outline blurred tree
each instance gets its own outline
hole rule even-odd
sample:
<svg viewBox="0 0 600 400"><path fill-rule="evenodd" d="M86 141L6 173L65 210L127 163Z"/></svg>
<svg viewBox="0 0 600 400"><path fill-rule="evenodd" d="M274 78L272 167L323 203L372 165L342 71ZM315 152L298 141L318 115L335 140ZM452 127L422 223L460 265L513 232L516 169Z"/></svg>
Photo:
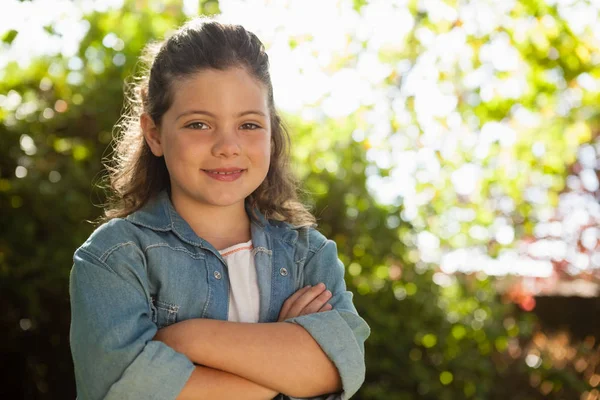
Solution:
<svg viewBox="0 0 600 400"><path fill-rule="evenodd" d="M0 305L4 311L0 317L4 329L0 352L3 360L12 360L16 363L3 363L4 375L14 377L0 391L7 391L15 398L75 398L70 351L68 346L69 312L68 278L74 250L88 237L94 227L86 221L97 219L101 211L97 206L104 201L104 193L91 185L101 179L101 158L108 155L113 126L118 119L123 103L123 82L134 66L142 48L149 39L162 37L167 31L185 20L180 5L167 2L126 1L121 9L86 16L87 33L75 55L67 57L56 53L35 60L24 70L16 63L11 63L1 72L0 91L0 206L1 211L0 227ZM5 48L14 39L18 31L4 36ZM46 30L52 34L53 26Z"/></svg>
<svg viewBox="0 0 600 400"><path fill-rule="evenodd" d="M530 313L515 313L513 304L502 300L493 279L483 273L449 275L412 263L409 248L399 239L413 227L397 218L403 207L378 205L366 188L367 142L331 139L337 137L347 137L362 117L357 116L339 121L324 121L320 124L307 123L294 116L287 116L300 149L298 157L299 174L303 176L308 200L313 202L322 232L336 241L341 258L347 267L347 281L351 290L359 295L354 298L358 309L371 326L372 334L367 343L367 380L356 398L365 399L449 399L462 398L485 399L532 399L551 398L550 391L541 393L536 387L542 382L551 382L556 398L575 398L590 386L579 379L574 365L577 360L574 356L568 365L555 366L556 358L551 353L552 345L539 349L527 345L534 332L536 317ZM573 354L588 354L590 349L563 344L563 350L570 349ZM311 147L326 148L327 152L305 151ZM540 382L533 386L532 376ZM540 366L544 354L544 367ZM532 353L537 357L533 364Z"/></svg>

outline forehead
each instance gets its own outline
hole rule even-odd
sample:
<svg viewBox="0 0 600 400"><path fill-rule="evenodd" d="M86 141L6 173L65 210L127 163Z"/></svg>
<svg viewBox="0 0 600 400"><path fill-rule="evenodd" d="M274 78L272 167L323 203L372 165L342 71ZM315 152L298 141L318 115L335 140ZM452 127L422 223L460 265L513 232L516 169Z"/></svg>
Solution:
<svg viewBox="0 0 600 400"><path fill-rule="evenodd" d="M235 113L249 109L260 109L266 113L268 109L268 95L266 86L241 68L230 68L225 70L208 69L202 70L182 79L176 81L173 86L173 103L171 108L181 110L185 108L196 107L219 114L225 114L229 112Z"/></svg>

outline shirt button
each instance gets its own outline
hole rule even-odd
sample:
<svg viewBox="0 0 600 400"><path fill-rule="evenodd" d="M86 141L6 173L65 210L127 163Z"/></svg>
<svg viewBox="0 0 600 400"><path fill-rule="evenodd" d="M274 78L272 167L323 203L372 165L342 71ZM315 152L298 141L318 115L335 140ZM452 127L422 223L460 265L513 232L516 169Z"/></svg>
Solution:
<svg viewBox="0 0 600 400"><path fill-rule="evenodd" d="M281 268L280 270L280 274L283 276L287 276L288 274L288 272L286 268Z"/></svg>
<svg viewBox="0 0 600 400"><path fill-rule="evenodd" d="M221 273L219 271L215 271L214 274L215 278L217 279L221 279Z"/></svg>

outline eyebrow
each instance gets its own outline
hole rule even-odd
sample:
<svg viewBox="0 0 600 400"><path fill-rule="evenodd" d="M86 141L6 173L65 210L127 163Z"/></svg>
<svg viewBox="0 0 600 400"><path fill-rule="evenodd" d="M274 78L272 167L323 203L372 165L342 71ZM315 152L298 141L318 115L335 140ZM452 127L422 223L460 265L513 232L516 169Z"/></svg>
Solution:
<svg viewBox="0 0 600 400"><path fill-rule="evenodd" d="M210 112L202 110L189 110L182 113L175 119L176 121L180 118L187 115L194 114L201 114L206 115L212 118L216 118L216 115ZM237 114L237 117L241 117L246 115L253 114L259 115L265 117L267 116L264 112L257 110L247 110Z"/></svg>

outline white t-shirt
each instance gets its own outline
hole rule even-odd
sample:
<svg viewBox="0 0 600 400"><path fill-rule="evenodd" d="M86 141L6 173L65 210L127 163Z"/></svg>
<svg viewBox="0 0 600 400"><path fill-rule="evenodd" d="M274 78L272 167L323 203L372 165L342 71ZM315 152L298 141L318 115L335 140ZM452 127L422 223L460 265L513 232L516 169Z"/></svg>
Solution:
<svg viewBox="0 0 600 400"><path fill-rule="evenodd" d="M229 302L228 321L257 323L259 319L259 292L254 261L252 253L252 240L245 243L240 243L218 251L226 262L228 267L230 287L229 292Z"/></svg>

